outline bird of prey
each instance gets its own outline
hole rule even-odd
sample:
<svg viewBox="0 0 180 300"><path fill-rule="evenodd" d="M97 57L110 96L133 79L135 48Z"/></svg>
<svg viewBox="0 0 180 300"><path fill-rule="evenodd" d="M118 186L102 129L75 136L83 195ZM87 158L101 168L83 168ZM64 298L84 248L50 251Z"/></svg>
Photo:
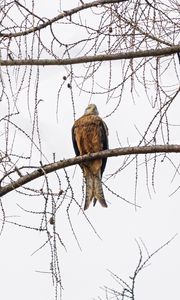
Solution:
<svg viewBox="0 0 180 300"><path fill-rule="evenodd" d="M97 108L95 104L90 104L86 109L83 116L76 120L72 128L72 139L75 152L77 156L92 153L98 152L103 150L108 149L108 129L105 123L99 116ZM85 210L89 207L90 203L94 200L94 206L98 200L103 207L107 207L107 204L105 200L101 181L102 175L104 171L106 164L107 158L102 159L98 159L87 162L80 165L83 171L83 176L85 177L86 189L85 201L84 210Z"/></svg>

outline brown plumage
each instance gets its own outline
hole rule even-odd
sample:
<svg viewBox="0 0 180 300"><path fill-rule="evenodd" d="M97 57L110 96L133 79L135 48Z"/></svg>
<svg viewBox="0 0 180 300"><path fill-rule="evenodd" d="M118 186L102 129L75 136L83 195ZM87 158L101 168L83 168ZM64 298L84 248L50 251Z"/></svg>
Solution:
<svg viewBox="0 0 180 300"><path fill-rule="evenodd" d="M98 116L98 112L96 107L94 104L90 104L86 109L84 115L77 120L76 120L72 129L72 138L75 151L76 155L81 155L98 152L103 150L108 149L108 130L106 125L102 119ZM103 207L107 207L107 204L105 200L102 186L101 179L106 164L107 158L104 159L99 159L88 162L81 165L85 179L86 185L86 193L84 209L88 208L92 200L94 199L94 206L97 200L98 200Z"/></svg>

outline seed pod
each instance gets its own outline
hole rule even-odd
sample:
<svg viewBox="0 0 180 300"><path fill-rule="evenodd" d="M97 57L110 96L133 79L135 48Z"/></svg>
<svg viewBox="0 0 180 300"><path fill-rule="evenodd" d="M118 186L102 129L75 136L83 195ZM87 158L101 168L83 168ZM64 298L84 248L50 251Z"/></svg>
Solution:
<svg viewBox="0 0 180 300"><path fill-rule="evenodd" d="M52 225L56 224L55 223L54 217L52 215L49 220L49 223Z"/></svg>
<svg viewBox="0 0 180 300"><path fill-rule="evenodd" d="M71 88L71 84L69 82L67 85L68 88Z"/></svg>

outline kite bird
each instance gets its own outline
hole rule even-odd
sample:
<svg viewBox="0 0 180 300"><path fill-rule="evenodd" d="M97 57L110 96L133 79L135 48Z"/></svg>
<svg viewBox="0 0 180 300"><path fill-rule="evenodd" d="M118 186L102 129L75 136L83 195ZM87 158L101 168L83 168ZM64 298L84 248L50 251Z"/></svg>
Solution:
<svg viewBox="0 0 180 300"><path fill-rule="evenodd" d="M98 116L99 114L97 108L95 104L90 104L86 109L83 116L76 120L72 128L72 139L75 152L77 156L92 153L98 152L103 150L108 149L108 129L104 121ZM94 199L94 206L98 200L103 207L107 207L107 204L105 200L102 186L101 179L103 173L106 165L107 157L102 159L98 159L83 163L81 167L83 171L83 176L85 177L86 187L86 192L84 210L88 208L92 200Z"/></svg>

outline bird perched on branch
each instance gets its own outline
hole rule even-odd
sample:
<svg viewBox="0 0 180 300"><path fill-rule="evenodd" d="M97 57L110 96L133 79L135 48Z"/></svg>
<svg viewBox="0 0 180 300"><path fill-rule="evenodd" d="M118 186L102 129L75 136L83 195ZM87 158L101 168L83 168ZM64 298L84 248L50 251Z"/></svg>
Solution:
<svg viewBox="0 0 180 300"><path fill-rule="evenodd" d="M72 139L75 152L77 156L92 153L98 152L103 150L108 149L108 129L104 121L98 116L99 114L97 108L95 104L90 104L86 109L83 116L76 120L72 128ZM86 210L89 206L93 199L94 201L94 206L98 200L103 207L107 207L107 204L105 200L101 181L102 175L104 171L106 164L107 158L102 159L98 159L87 162L80 165L83 171L83 176L85 177L86 189L85 201L84 210Z"/></svg>

